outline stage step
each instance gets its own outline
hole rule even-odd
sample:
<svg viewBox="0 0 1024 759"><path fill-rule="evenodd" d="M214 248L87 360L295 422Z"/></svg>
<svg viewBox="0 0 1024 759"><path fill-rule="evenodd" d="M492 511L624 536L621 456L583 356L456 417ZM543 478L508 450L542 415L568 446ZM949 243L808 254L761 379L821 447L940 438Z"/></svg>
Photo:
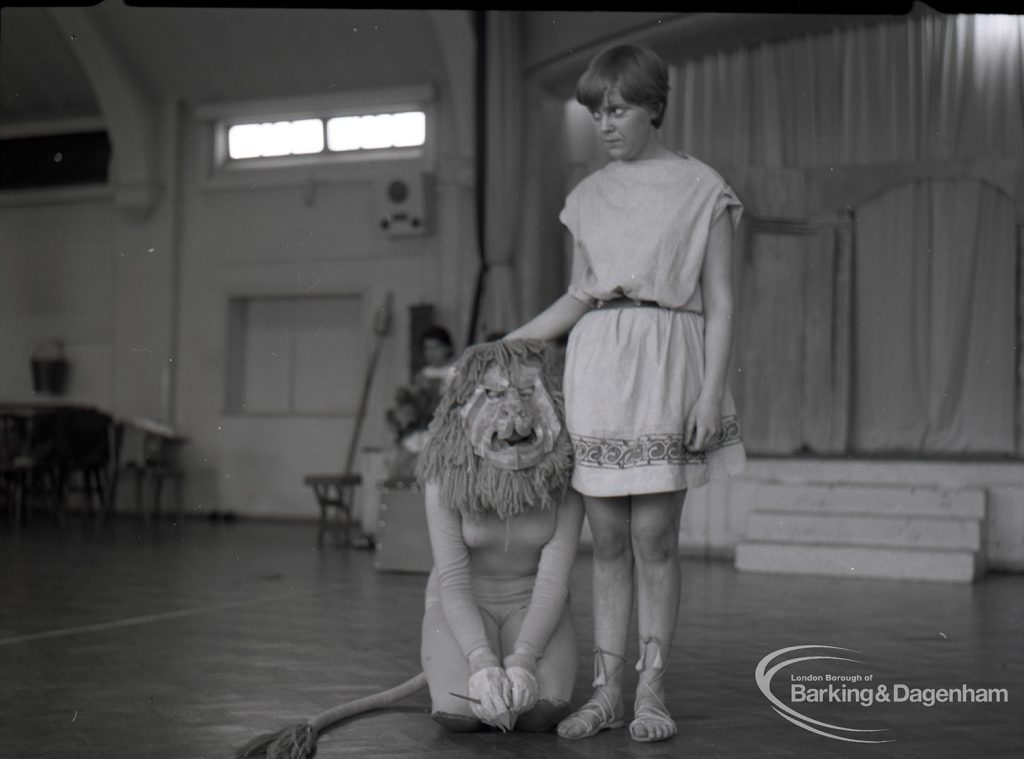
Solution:
<svg viewBox="0 0 1024 759"><path fill-rule="evenodd" d="M756 512L749 517L747 535L757 535L758 540L775 542L828 545L857 545L946 549L960 549L977 552L981 547L981 526L978 520L969 518L867 517L855 514L811 514L787 512Z"/></svg>
<svg viewBox="0 0 1024 759"><path fill-rule="evenodd" d="M986 510L985 491L979 488L956 489L909 485L902 487L893 485L757 483L750 488L752 502L743 540L737 545L735 566L744 571L955 582L971 582L984 572L983 536Z"/></svg>
<svg viewBox="0 0 1024 759"><path fill-rule="evenodd" d="M889 485L881 486L857 484L807 484L757 483L754 489L756 511L794 511L824 513L873 514L888 516L936 516L985 518L985 491L980 488L945 488L910 485L902 487Z"/></svg>
<svg viewBox="0 0 1024 759"><path fill-rule="evenodd" d="M854 578L895 579L971 583L980 573L977 554L969 551L950 551L927 549L876 548L861 546L829 546L744 542L737 547L736 566L739 570L811 575L842 576Z"/></svg>

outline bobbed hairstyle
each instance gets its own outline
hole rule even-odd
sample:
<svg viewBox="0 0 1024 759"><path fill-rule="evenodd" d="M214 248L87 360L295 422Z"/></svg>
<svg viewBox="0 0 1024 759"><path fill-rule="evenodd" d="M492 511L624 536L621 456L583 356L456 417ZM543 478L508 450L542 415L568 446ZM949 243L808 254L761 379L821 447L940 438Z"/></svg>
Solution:
<svg viewBox="0 0 1024 759"><path fill-rule="evenodd" d="M616 88L623 99L630 104L643 107L652 113L652 126L659 128L663 120L669 89L667 65L658 55L648 48L640 45L625 44L607 48L593 58L576 85L576 100L593 112L598 110L609 90Z"/></svg>

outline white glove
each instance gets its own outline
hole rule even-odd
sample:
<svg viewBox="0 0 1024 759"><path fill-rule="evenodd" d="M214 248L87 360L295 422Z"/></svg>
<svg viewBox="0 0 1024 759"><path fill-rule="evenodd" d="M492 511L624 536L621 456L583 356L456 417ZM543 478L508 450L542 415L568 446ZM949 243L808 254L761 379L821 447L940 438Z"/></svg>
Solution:
<svg viewBox="0 0 1024 759"><path fill-rule="evenodd" d="M510 713L511 693L511 684L504 670L497 665L477 670L470 678L468 684L468 695L475 701L471 703L471 711L483 722L505 730L511 729L514 716Z"/></svg>
<svg viewBox="0 0 1024 759"><path fill-rule="evenodd" d="M539 689L535 674L523 666L511 666L506 669L506 674L511 686L510 710L517 715L532 710L538 699Z"/></svg>

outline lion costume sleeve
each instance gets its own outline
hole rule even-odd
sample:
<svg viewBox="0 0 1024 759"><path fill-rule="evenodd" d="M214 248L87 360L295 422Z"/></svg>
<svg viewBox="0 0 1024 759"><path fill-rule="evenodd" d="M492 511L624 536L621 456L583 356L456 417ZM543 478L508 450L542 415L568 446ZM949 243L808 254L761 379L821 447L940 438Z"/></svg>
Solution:
<svg viewBox="0 0 1024 759"><path fill-rule="evenodd" d="M514 647L515 654L526 654L534 660L541 657L562 612L569 600L569 577L576 553L583 520L583 508L581 499L575 492L566 493L566 500L560 511L555 534L543 550L529 608Z"/></svg>

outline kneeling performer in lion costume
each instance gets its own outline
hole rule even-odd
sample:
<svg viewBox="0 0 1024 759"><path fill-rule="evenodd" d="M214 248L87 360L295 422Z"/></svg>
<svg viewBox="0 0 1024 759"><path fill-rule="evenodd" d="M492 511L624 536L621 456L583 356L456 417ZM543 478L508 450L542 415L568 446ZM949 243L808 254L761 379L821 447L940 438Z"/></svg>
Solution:
<svg viewBox="0 0 1024 759"><path fill-rule="evenodd" d="M434 566L427 586L421 657L431 693L433 719L452 730L476 730L482 722L508 729L547 731L567 714L578 660L568 600L569 575L583 519L582 500L565 486L571 472L571 446L563 425L561 395L547 374L541 342L513 341L484 344L467 350L459 364L456 380L440 404L431 427L431 438L419 461L418 474L423 482Z"/></svg>
<svg viewBox="0 0 1024 759"><path fill-rule="evenodd" d="M583 521L582 499L568 487L573 453L564 425L561 393L550 375L543 342L518 340L488 343L468 348L457 363L455 378L445 393L431 423L428 442L419 459L416 473L422 484L434 565L427 582L421 649L423 672L390 690L341 705L296 726L251 741L237 756L282 759L314 756L318 732L347 717L390 704L428 685L433 719L450 730L467 733L489 725L505 730L548 731L567 715L577 666L576 642L568 600L569 577Z"/></svg>

